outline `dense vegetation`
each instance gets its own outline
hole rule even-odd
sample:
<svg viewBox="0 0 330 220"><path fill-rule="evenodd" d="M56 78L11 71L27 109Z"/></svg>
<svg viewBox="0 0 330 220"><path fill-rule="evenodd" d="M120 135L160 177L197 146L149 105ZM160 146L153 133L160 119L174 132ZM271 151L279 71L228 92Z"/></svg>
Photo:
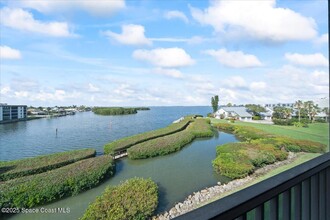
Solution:
<svg viewBox="0 0 330 220"><path fill-rule="evenodd" d="M277 161L286 159L288 153L279 149L270 144L250 143L241 143L230 143L222 145L217 147L217 155L216 159L212 162L215 170L223 175L227 176L234 179L244 177L253 172L255 169L264 165L273 163Z"/></svg>
<svg viewBox="0 0 330 220"><path fill-rule="evenodd" d="M185 130L169 135L154 139L135 145L128 149L128 157L131 159L140 159L168 154L179 150L189 143L193 141L196 137L212 137L214 133L213 133L211 125L209 120L203 119L194 119Z"/></svg>
<svg viewBox="0 0 330 220"><path fill-rule="evenodd" d="M46 155L30 158L24 159L5 162L0 162L0 181L2 181L20 177L28 175L40 173L67 165L83 159L89 158L95 156L96 151L93 149L85 149L81 150L77 150Z"/></svg>
<svg viewBox="0 0 330 220"><path fill-rule="evenodd" d="M123 138L107 144L104 146L104 150L105 154L112 154L117 151L124 150L132 146L149 140L167 135L172 134L185 129L191 121L192 116L187 116L181 121L177 123L173 123L167 127L151 131Z"/></svg>
<svg viewBox="0 0 330 220"><path fill-rule="evenodd" d="M66 196L74 195L82 191L89 189L98 184L105 178L113 174L114 170L114 163L110 155L103 155L103 156L82 160L66 166L43 173L17 178L0 183L0 190L1 194L0 199L0 208L6 207L27 208L47 203Z"/></svg>
<svg viewBox="0 0 330 220"><path fill-rule="evenodd" d="M236 134L240 139L247 142L243 142L218 146L217 151L217 156L213 163L215 170L223 175L233 178L240 178L245 176L254 171L253 170L266 164L273 163L276 161L285 159L288 151L295 152L304 151L302 152L318 153L322 153L326 151L326 145L321 143L307 140L299 140L287 137L274 135L253 127L236 125L225 123L216 123L214 126L222 130Z"/></svg>
<svg viewBox="0 0 330 220"><path fill-rule="evenodd" d="M128 180L117 186L109 186L102 195L95 200L88 208L81 220L90 220L103 219L116 220L139 219L139 220L146 219L152 215L158 204L158 187L152 180L148 179L137 178L133 178Z"/></svg>
<svg viewBox="0 0 330 220"><path fill-rule="evenodd" d="M150 110L149 108L145 107L130 108L116 107L95 107L94 106L93 111L95 114L104 115L121 115L132 114L136 114L138 110Z"/></svg>
<svg viewBox="0 0 330 220"><path fill-rule="evenodd" d="M213 126L221 130L228 131L226 132L234 133L240 140L247 141L257 139L266 138L275 137L275 135L270 134L259 129L252 127L237 125L225 123L216 123L218 124L214 124Z"/></svg>

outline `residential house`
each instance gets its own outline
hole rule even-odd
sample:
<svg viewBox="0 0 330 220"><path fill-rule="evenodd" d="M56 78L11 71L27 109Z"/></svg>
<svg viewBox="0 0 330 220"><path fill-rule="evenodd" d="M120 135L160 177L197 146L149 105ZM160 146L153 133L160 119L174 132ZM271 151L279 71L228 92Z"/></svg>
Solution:
<svg viewBox="0 0 330 220"><path fill-rule="evenodd" d="M247 110L245 107L220 107L218 111L216 112L215 113L215 117L219 119L222 118L226 119L230 118L234 118L243 121L250 121L252 120L252 116Z"/></svg>
<svg viewBox="0 0 330 220"><path fill-rule="evenodd" d="M260 112L261 119L263 120L272 121L272 116L274 111L273 110L271 107L265 107L266 111L267 112Z"/></svg>

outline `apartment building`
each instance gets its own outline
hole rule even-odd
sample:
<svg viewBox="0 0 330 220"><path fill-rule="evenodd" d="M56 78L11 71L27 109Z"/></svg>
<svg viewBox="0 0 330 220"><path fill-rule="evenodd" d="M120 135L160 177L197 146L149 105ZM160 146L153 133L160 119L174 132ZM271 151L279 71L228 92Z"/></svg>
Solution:
<svg viewBox="0 0 330 220"><path fill-rule="evenodd" d="M0 123L15 122L15 121L26 120L27 118L27 106L25 105L9 105L1 103L0 104Z"/></svg>

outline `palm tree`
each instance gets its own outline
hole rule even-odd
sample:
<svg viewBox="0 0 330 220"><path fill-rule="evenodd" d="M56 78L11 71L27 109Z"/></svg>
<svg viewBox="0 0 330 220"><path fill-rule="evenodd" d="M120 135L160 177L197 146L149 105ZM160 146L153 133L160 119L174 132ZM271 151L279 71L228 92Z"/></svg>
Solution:
<svg viewBox="0 0 330 220"><path fill-rule="evenodd" d="M300 100L299 100L295 102L294 106L298 111L298 117L300 123L301 115L301 110L304 106L302 101Z"/></svg>
<svg viewBox="0 0 330 220"><path fill-rule="evenodd" d="M326 122L328 122L329 110L328 106L327 108L326 106L325 109L324 107L322 111L325 113L326 117Z"/></svg>
<svg viewBox="0 0 330 220"><path fill-rule="evenodd" d="M313 104L312 109L310 113L313 123L315 119L315 116L318 115L316 114L320 112L320 108L316 105L314 105Z"/></svg>
<svg viewBox="0 0 330 220"><path fill-rule="evenodd" d="M292 109L290 108L284 108L283 111L283 113L286 119L289 119L292 113Z"/></svg>
<svg viewBox="0 0 330 220"><path fill-rule="evenodd" d="M314 105L313 101L308 101L303 103L304 107L304 109L306 109L307 114L309 118L309 120L312 120L312 114L311 114L313 110L314 106Z"/></svg>

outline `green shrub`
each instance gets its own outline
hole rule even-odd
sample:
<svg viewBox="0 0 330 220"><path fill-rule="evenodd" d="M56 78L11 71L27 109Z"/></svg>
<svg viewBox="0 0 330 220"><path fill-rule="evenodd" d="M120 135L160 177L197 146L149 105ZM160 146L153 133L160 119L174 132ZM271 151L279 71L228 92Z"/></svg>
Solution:
<svg viewBox="0 0 330 220"><path fill-rule="evenodd" d="M182 121L177 123L173 123L167 127L151 131L123 138L107 144L104 147L104 153L107 154L112 154L117 151L125 150L131 147L132 146L149 140L160 137L175 133L183 130L187 127L192 120L190 116L186 116Z"/></svg>
<svg viewBox="0 0 330 220"><path fill-rule="evenodd" d="M99 184L103 179L113 174L114 172L114 163L110 154L92 158L79 161L69 165L43 173L22 177L6 181L0 183L0 190L1 194L0 199L0 208L8 208L12 207L21 208L28 208L47 203L58 199L64 197L77 194Z"/></svg>
<svg viewBox="0 0 330 220"><path fill-rule="evenodd" d="M300 122L293 122L293 126L298 127L308 127L308 124Z"/></svg>
<svg viewBox="0 0 330 220"><path fill-rule="evenodd" d="M230 124L226 123L215 123L217 124L213 124L213 126L223 131L228 132L233 132L235 129L235 125Z"/></svg>
<svg viewBox="0 0 330 220"><path fill-rule="evenodd" d="M242 178L248 175L253 172L254 168L253 164L251 163L246 155L232 152L233 153L220 153L212 163L215 170L222 175L226 176L233 179L240 178Z"/></svg>
<svg viewBox="0 0 330 220"><path fill-rule="evenodd" d="M287 137L279 136L276 137L267 139L263 139L255 140L254 143L272 144L273 145L279 149L283 148L289 151L296 152L297 149L300 148L300 151L314 153L323 153L327 150L326 149L327 146L321 143L307 140L300 140Z"/></svg>
<svg viewBox="0 0 330 220"><path fill-rule="evenodd" d="M86 158L94 157L96 152L94 149L84 149L82 150L77 150L58 153L30 158L12 161L4 162L0 162L0 181L2 181L20 177L28 175L40 173L67 165Z"/></svg>
<svg viewBox="0 0 330 220"><path fill-rule="evenodd" d="M255 120L261 120L261 117L259 116L253 116L252 119Z"/></svg>
<svg viewBox="0 0 330 220"><path fill-rule="evenodd" d="M285 147L285 150L291 152L300 152L301 150L301 148L299 146L295 145L289 145Z"/></svg>
<svg viewBox="0 0 330 220"><path fill-rule="evenodd" d="M81 220L96 220L100 219L119 220L129 220L127 219L137 220L148 219L153 213L157 207L158 203L158 188L156 184L152 180L148 179L137 178L133 178L126 181L117 186L111 186L107 188L103 194L99 197L91 204L90 204Z"/></svg>
<svg viewBox="0 0 330 220"><path fill-rule="evenodd" d="M259 129L253 127L243 126L235 126L234 132L233 133L238 137L241 139L246 140L252 140L264 138L274 137L274 135L270 134Z"/></svg>
<svg viewBox="0 0 330 220"><path fill-rule="evenodd" d="M278 125L289 126L293 125L293 120L287 119L274 119L272 120L275 125Z"/></svg>
<svg viewBox="0 0 330 220"><path fill-rule="evenodd" d="M213 113L209 113L208 112L207 117L212 118L214 118L214 114Z"/></svg>
<svg viewBox="0 0 330 220"><path fill-rule="evenodd" d="M317 118L316 117L315 122L323 123L326 123L326 120L323 118Z"/></svg>
<svg viewBox="0 0 330 220"><path fill-rule="evenodd" d="M144 142L133 146L127 150L128 156L131 159L142 159L146 158L159 156L169 154L175 152L179 150L189 143L193 141L194 137L190 132L185 131L181 131L173 134L162 137L161 137Z"/></svg>
<svg viewBox="0 0 330 220"><path fill-rule="evenodd" d="M186 129L182 131L172 134L161 137L147 141L141 143L133 146L127 150L129 159L141 159L163 155L178 151L196 138L205 137L212 137L214 134L211 126L209 120L201 119L196 119L191 123L190 123Z"/></svg>
<svg viewBox="0 0 330 220"><path fill-rule="evenodd" d="M287 158L288 153L277 148L270 144L252 143L240 142L238 143L230 143L222 145L217 147L216 152L216 159L212 163L215 170L222 175L226 176L233 179L245 177L246 176L253 172L255 168L261 167L266 164L270 164L276 161L283 160Z"/></svg>
<svg viewBox="0 0 330 220"><path fill-rule="evenodd" d="M207 137L211 137L214 135L212 127L210 124L210 119L195 119L194 122L191 123L191 126L189 126L185 129L187 130L194 135L195 138Z"/></svg>

